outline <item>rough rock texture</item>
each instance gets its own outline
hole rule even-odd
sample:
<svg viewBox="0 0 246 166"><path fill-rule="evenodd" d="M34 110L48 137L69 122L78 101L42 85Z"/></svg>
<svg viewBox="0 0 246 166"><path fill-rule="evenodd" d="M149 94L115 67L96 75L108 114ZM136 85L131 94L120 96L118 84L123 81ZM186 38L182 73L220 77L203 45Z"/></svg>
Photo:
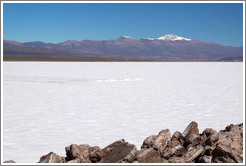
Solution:
<svg viewBox="0 0 246 166"><path fill-rule="evenodd" d="M199 145L200 146L194 147L189 147L189 148L186 154L185 155L185 162L192 162L199 156L204 152L204 148L203 147Z"/></svg>
<svg viewBox="0 0 246 166"><path fill-rule="evenodd" d="M107 156L100 161L100 163L130 163L134 161L136 153L137 153L137 149L134 145L127 143L122 143L111 151Z"/></svg>
<svg viewBox="0 0 246 166"><path fill-rule="evenodd" d="M73 144L65 148L66 153L67 157L66 156L66 161L68 161L72 160L77 159L76 161L78 161L82 163L88 163L92 162L90 160L90 151L91 147L89 145L85 144L79 145Z"/></svg>
<svg viewBox="0 0 246 166"><path fill-rule="evenodd" d="M168 163L185 163L185 157L183 156L180 157L174 156L168 159Z"/></svg>
<svg viewBox="0 0 246 166"><path fill-rule="evenodd" d="M225 163L223 162L235 163L239 163L243 162L243 125L242 123L238 125L234 125L232 124L228 126L227 126L225 130L221 130L218 134L218 140L212 153L212 162Z"/></svg>
<svg viewBox="0 0 246 166"><path fill-rule="evenodd" d="M126 140L122 139L120 140L119 140L113 143L102 149L99 149L95 151L95 152L90 155L90 160L94 163L98 162L103 158L109 154L111 152L117 147L121 144L126 142L124 141Z"/></svg>
<svg viewBox="0 0 246 166"><path fill-rule="evenodd" d="M182 138L184 142L182 142L185 147L186 147L191 144L193 145L197 145L200 141L201 139L199 134L198 125L196 122L192 121L183 132L181 136L181 140Z"/></svg>
<svg viewBox="0 0 246 166"><path fill-rule="evenodd" d="M147 137L144 141L142 147L141 145L141 149L144 149L153 148L157 151L161 151L160 152L164 150L168 143L171 139L171 135L169 130L167 129L160 131L158 135L154 135Z"/></svg>
<svg viewBox="0 0 246 166"><path fill-rule="evenodd" d="M7 160L7 161L2 162L4 163L17 163L15 161L11 160Z"/></svg>
<svg viewBox="0 0 246 166"><path fill-rule="evenodd" d="M202 135L206 135L208 137L211 135L215 134L216 132L217 134L217 131L211 128L206 128L202 133Z"/></svg>
<svg viewBox="0 0 246 166"><path fill-rule="evenodd" d="M143 149L139 151L136 157L136 161L139 163L161 163L162 161L160 154L159 156L158 153L152 148L148 148L150 149Z"/></svg>
<svg viewBox="0 0 246 166"><path fill-rule="evenodd" d="M192 121L183 132L182 134L182 138L183 137L185 138L191 134L199 135L198 124L196 122Z"/></svg>
<svg viewBox="0 0 246 166"><path fill-rule="evenodd" d="M207 156L205 155L199 158L199 163L211 163L212 157L213 156Z"/></svg>
<svg viewBox="0 0 246 166"><path fill-rule="evenodd" d="M178 140L182 134L178 131L174 132L174 134L172 136L171 140L173 141L174 140Z"/></svg>
<svg viewBox="0 0 246 166"><path fill-rule="evenodd" d="M130 144L123 139L116 141L102 149L97 146L91 147L86 144L79 145L73 144L65 148L66 153L66 157L62 157L52 152L49 153L41 157L39 163L116 163L243 163L243 123L236 125L228 125L225 129L218 132L211 128L207 128L199 135L198 124L193 121L186 128L182 133L178 131L174 132L172 136L169 130L167 129L161 131L156 135L151 135L144 140L140 150L137 150L134 144ZM10 160L3 163L10 163L15 161Z"/></svg>
<svg viewBox="0 0 246 166"><path fill-rule="evenodd" d="M185 147L179 144L173 147L172 145L170 148L169 148L163 153L162 154L163 158L168 159L174 156L175 156L179 157L184 155L186 152L186 151Z"/></svg>
<svg viewBox="0 0 246 166"><path fill-rule="evenodd" d="M48 154L41 157L39 162L37 163L64 163L66 162L65 157L62 157L53 152L52 152L48 153Z"/></svg>

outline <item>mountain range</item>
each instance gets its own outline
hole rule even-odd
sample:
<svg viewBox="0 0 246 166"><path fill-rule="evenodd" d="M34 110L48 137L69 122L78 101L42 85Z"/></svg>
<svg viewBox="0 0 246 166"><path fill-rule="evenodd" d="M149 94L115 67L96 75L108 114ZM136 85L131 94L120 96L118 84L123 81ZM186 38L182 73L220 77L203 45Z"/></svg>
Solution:
<svg viewBox="0 0 246 166"><path fill-rule="evenodd" d="M243 47L224 46L216 43L210 43L186 38L170 34L157 38L148 38L136 39L126 36L119 37L118 39L112 40L85 40L79 41L69 40L59 43L46 43L39 41L21 43L16 41L8 40L3 40L3 56L4 60L19 60L56 61L243 61Z"/></svg>

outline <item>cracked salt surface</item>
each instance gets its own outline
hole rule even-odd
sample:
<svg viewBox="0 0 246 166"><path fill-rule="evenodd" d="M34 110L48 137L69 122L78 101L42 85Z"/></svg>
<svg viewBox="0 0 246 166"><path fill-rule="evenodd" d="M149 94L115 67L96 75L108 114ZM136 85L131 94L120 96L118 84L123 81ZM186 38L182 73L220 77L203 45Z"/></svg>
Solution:
<svg viewBox="0 0 246 166"><path fill-rule="evenodd" d="M168 128L173 133L178 130L182 132L191 121L196 121L199 126L200 132L209 127L219 130L232 123L241 123L243 119L243 63L145 63L134 62L122 63L103 63L97 62L87 63L64 62L60 63L26 62L4 62L3 71L3 160L14 160L20 163L38 162L41 156L51 151L65 157L65 147L73 143L104 147L113 142L122 138L131 143L135 144L139 149L144 139L150 135L157 134L160 130Z"/></svg>

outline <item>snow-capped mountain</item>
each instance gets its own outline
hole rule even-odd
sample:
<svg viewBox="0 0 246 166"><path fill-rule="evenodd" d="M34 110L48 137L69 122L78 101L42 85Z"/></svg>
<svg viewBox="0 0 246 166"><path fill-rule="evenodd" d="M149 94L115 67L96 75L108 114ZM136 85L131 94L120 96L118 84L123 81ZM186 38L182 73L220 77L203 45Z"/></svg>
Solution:
<svg viewBox="0 0 246 166"><path fill-rule="evenodd" d="M186 38L179 36L171 34L167 34L158 38L144 38L142 39L153 40L166 40L173 41L180 40L191 41L191 39Z"/></svg>
<svg viewBox="0 0 246 166"><path fill-rule="evenodd" d="M186 38L178 36L171 34L165 34L167 35L157 38L160 40L174 40L172 41L179 40L183 40L190 41L191 39Z"/></svg>
<svg viewBox="0 0 246 166"><path fill-rule="evenodd" d="M192 61L196 60L203 61L213 61L217 60L234 61L234 60L241 61L243 60L243 47L238 47L224 46L219 44L203 42L198 40L193 40L179 36L168 34L158 38L152 38L134 39L128 36L122 36L114 40L104 40L100 41L96 40L85 40L79 41L69 40L57 44L40 42L28 42L22 43L8 40L4 40L4 58L11 55L13 60L17 55L18 59L20 54L24 56L30 55L33 59L32 51L38 56L43 56L47 59L52 55L56 55L54 59L59 58L58 54L63 54L63 59L84 60L85 53L87 55L86 60L90 59L90 55L93 60L132 60L153 60L157 61L160 60L183 61ZM57 52L57 56L55 51L63 51L68 51L66 52Z"/></svg>
<svg viewBox="0 0 246 166"><path fill-rule="evenodd" d="M133 39L132 37L126 36L121 36L120 38Z"/></svg>

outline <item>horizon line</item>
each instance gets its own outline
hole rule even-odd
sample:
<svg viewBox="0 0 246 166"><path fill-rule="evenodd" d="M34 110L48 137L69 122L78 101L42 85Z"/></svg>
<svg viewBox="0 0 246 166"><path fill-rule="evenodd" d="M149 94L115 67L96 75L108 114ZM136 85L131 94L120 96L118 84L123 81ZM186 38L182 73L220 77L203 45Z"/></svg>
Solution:
<svg viewBox="0 0 246 166"><path fill-rule="evenodd" d="M2 38L2 41L12 41L20 43L37 42L41 42L47 44L58 44L63 43L69 41L81 42L84 41L104 41L115 40L119 39L123 37L129 37L129 39L138 40L144 39L148 40L147 36L146 38L138 38L140 39L133 38L129 36L124 35L117 38L113 39L85 39L79 40L69 39L64 41L58 42L48 42L39 40L27 41L21 41L10 39L6 39ZM208 43L213 43L218 44L224 46L239 47L243 47L243 44L239 46L225 45L215 42L211 41L210 42L202 41L198 39L192 39L188 41L186 40L163 40L166 41L185 41L189 42L190 41L198 41ZM161 39L155 38L150 38L150 39L159 40ZM177 36L180 37L182 36ZM151 41L153 40L149 40Z"/></svg>

